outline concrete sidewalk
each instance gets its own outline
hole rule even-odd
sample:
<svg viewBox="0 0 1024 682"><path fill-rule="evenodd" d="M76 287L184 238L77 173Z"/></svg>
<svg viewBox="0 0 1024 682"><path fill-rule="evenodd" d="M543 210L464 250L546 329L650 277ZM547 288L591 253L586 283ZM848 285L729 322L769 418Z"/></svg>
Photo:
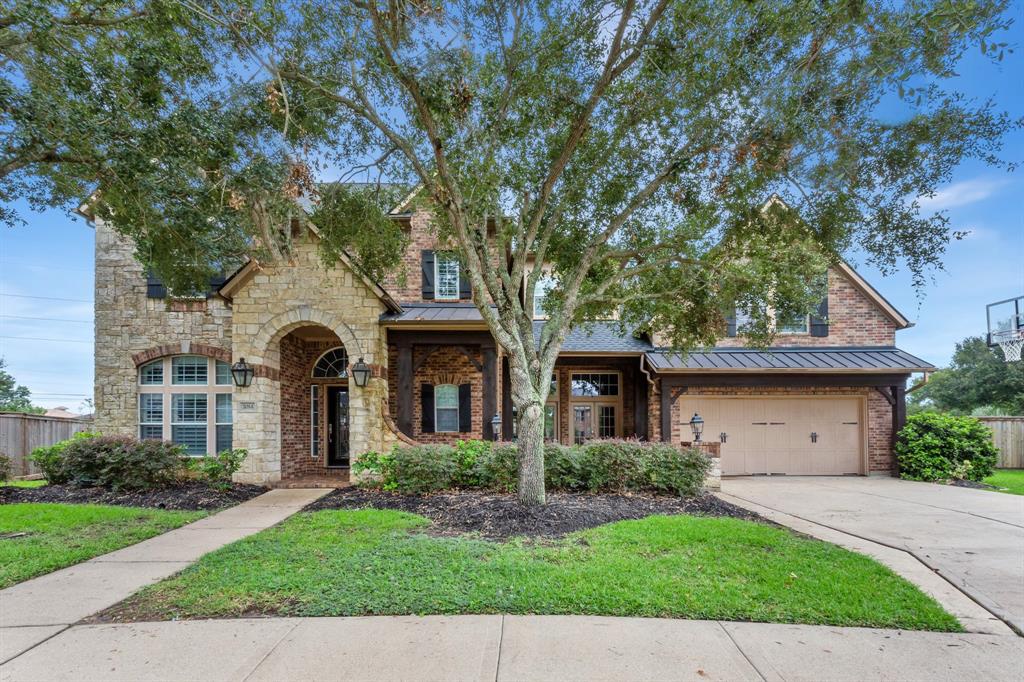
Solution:
<svg viewBox="0 0 1024 682"><path fill-rule="evenodd" d="M558 616L493 616L442 617L277 618L73 626L0 667L0 680L14 682L37 680L163 680L265 680L278 682L307 679L416 680L764 680L1018 680L1024 678L1024 640L1014 636L955 634L831 627L655 619Z"/></svg>
<svg viewBox="0 0 1024 682"><path fill-rule="evenodd" d="M330 490L271 490L251 500L188 525L94 559L0 590L0 662L6 661L65 629L71 624L122 601L142 587L159 581L185 568L207 553L278 523Z"/></svg>

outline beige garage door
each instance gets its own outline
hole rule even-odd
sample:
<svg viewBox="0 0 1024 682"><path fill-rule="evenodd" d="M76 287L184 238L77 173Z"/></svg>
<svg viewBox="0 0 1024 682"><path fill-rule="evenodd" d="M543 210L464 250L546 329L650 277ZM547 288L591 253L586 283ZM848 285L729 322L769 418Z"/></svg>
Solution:
<svg viewBox="0 0 1024 682"><path fill-rule="evenodd" d="M768 474L820 475L858 474L862 472L862 400L856 397L703 397L695 395L680 397L682 420L687 421L696 411L703 417L705 424L703 441L721 441L722 471L723 475ZM688 424L682 424L682 434L689 434Z"/></svg>

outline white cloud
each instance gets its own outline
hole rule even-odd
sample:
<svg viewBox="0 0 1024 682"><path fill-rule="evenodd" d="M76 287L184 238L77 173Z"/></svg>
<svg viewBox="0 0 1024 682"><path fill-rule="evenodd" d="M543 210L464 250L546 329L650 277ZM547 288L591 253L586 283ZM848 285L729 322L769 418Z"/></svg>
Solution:
<svg viewBox="0 0 1024 682"><path fill-rule="evenodd" d="M919 197L919 203L922 209L933 211L945 210L949 208L971 204L984 200L996 193L1010 182L1006 179L975 179L953 183L942 189L938 190L934 197Z"/></svg>

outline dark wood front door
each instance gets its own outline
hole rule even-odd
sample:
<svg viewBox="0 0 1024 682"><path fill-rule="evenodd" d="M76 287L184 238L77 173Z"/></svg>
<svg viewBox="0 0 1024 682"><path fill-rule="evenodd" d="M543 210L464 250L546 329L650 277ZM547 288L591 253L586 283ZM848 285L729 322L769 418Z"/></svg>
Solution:
<svg viewBox="0 0 1024 682"><path fill-rule="evenodd" d="M327 466L332 467L348 467L350 463L349 450L349 395L347 387L329 387L327 396L328 402L328 445Z"/></svg>

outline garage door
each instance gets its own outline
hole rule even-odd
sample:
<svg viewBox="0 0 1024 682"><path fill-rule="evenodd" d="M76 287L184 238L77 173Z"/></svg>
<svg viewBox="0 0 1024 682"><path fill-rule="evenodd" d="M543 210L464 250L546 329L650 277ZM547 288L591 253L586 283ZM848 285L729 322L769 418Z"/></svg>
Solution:
<svg viewBox="0 0 1024 682"><path fill-rule="evenodd" d="M862 400L856 397L832 397L824 396L773 398L769 397L703 397L695 395L680 397L680 414L685 423L696 411L705 421L703 441L721 441L721 465L723 475L766 474L822 475L859 474L862 470ZM688 425L682 424L682 434L689 433Z"/></svg>

